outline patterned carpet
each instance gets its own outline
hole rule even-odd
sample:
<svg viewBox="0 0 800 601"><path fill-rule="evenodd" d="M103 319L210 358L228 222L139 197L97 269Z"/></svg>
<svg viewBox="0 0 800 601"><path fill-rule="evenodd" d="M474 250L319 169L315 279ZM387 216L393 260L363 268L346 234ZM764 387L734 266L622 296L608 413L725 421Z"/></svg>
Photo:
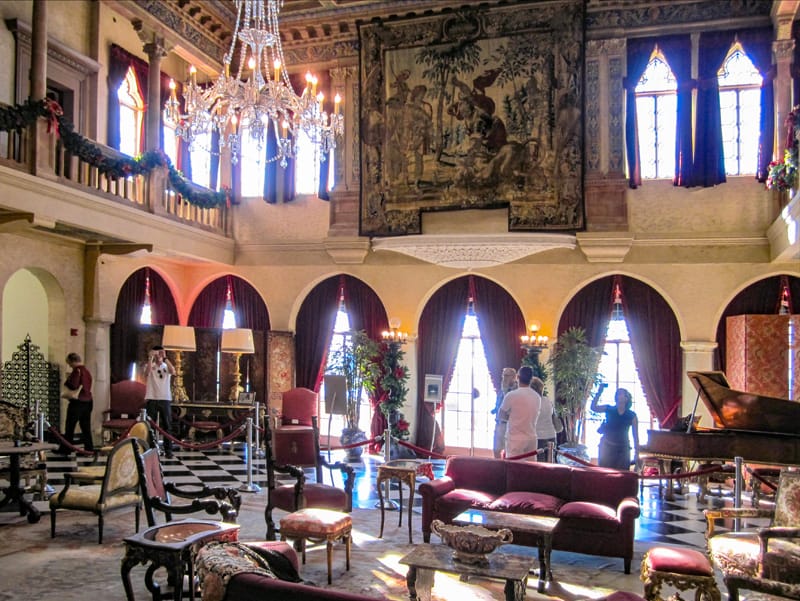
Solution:
<svg viewBox="0 0 800 601"><path fill-rule="evenodd" d="M66 601L82 599L125 599L119 575L119 564L124 552L122 539L135 531L132 509L110 514L106 522L106 543L97 545L97 517L73 511L59 512L57 538L50 539L47 502L36 502L43 511L42 521L32 525L12 513L0 513L0 532L5 543L0 551L0 601L16 601L54 597ZM702 508L729 502L724 495L710 498L706 505L698 505L695 494L677 495L674 503L661 500L656 486L642 489L642 513L637 530L633 574L624 575L621 560L554 551L552 560L555 579L543 596L536 592L537 577L529 578L527 599L596 599L616 589L642 593L637 567L643 553L657 543L704 548ZM334 588L400 600L408 598L405 583L406 568L398 560L414 547L408 543L407 514L403 516L403 526L398 526L396 511L387 515L384 538L378 539L380 513L376 508L375 472L381 458L367 456L355 466L357 474L355 493L353 557L351 572L344 572L344 549L334 549ZM209 483L239 487L249 480L241 448L197 452L179 451L173 460L162 459L167 480L183 483ZM434 600L454 599L464 594L473 599L503 599L503 582L476 578L462 583L457 576L437 574L433 591ZM243 493L240 540L260 540L266 534L263 513L266 499L264 490L257 493ZM312 548L300 574L307 580L327 587L324 547ZM53 456L48 459L49 482L57 491L62 487L64 472L89 461L85 458ZM151 598L143 583L144 567L135 568L132 577L137 599ZM419 499L416 495L413 522L415 543L421 543ZM263 460L254 462L253 484L265 483ZM508 544L502 551L530 555L536 550ZM434 462L435 476L443 471L443 462ZM398 492L393 489L390 495L396 500Z"/></svg>

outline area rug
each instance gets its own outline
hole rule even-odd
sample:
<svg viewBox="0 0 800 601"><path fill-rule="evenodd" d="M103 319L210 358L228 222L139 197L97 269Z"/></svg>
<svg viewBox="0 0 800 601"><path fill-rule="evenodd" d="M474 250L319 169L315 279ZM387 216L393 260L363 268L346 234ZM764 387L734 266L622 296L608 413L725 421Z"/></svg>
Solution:
<svg viewBox="0 0 800 601"><path fill-rule="evenodd" d="M36 525L3 513L0 528L0 583L0 601L23 601L52 598L62 601L108 601L126 599L120 577L120 562L124 553L123 538L134 533L134 515L132 509L111 513L106 519L103 545L97 544L97 518L91 514L73 511L61 511L58 515L56 538L50 539L49 513L42 503L42 520ZM351 570L346 572L344 548L334 546L332 585L327 585L325 554L324 546L309 547L306 564L301 567L301 577L317 585L399 601L408 599L405 578L407 568L398 561L415 547L408 542L407 513L403 516L403 525L398 526L398 512L387 512L384 538L378 538L381 512L377 509L355 509L352 514L354 527ZM623 574L622 560L554 551L552 561L555 582L549 585L545 594L537 593L537 577L532 574L528 580L527 600L561 599L567 601L598 598L618 590L643 593L637 570L645 548L637 548L631 575ZM463 582L457 577L437 572L432 593L435 601L463 598L482 600L504 599L502 581L476 578ZM265 497L263 493L245 495L239 522L241 526L240 541L263 540L265 534L264 509ZM145 566L136 566L130 574L136 598L142 600L151 598L143 583ZM537 550L512 544L502 547L502 551L535 556ZM422 543L419 513L413 515L414 544ZM204 513L193 517L208 518ZM440 543L435 535L431 542Z"/></svg>

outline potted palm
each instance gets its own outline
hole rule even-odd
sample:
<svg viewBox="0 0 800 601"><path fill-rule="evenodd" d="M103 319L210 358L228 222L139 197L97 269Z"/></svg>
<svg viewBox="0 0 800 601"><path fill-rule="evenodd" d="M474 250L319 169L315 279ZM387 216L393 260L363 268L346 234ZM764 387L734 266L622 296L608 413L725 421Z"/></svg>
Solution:
<svg viewBox="0 0 800 601"><path fill-rule="evenodd" d="M579 444L578 430L584 422L585 405L591 390L600 380L598 368L602 350L591 346L587 342L585 329L578 327L572 327L561 334L552 349L548 364L555 390L555 407L564 424L566 441L560 448L572 448L578 456L588 455L584 446Z"/></svg>
<svg viewBox="0 0 800 601"><path fill-rule="evenodd" d="M336 374L344 376L347 389L345 425L340 438L341 443L345 445L366 440L366 434L359 428L361 401L364 391L370 391L374 379L375 365L373 361L377 348L377 343L369 338L364 330L352 332L344 338L344 342L342 346L331 354L327 370L329 374ZM348 450L348 459L359 459L364 449L359 446Z"/></svg>

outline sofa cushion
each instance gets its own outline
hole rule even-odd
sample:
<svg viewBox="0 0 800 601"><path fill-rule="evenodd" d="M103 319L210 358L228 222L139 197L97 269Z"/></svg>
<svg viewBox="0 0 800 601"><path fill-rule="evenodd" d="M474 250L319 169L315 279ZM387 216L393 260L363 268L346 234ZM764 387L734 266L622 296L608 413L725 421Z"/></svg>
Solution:
<svg viewBox="0 0 800 601"><path fill-rule="evenodd" d="M447 463L445 474L453 478L456 488L472 490L490 494L494 498L506 492L506 466L512 462L490 458L468 457L451 457Z"/></svg>
<svg viewBox="0 0 800 601"><path fill-rule="evenodd" d="M506 483L504 491L524 491L541 493L562 499L571 499L571 467L563 465L545 463L514 461L507 461L506 466Z"/></svg>
<svg viewBox="0 0 800 601"><path fill-rule="evenodd" d="M558 512L558 516L562 521L563 526L575 529L594 531L613 532L619 529L620 524L616 517L616 510L602 504L580 501L574 501L563 504Z"/></svg>
<svg viewBox="0 0 800 601"><path fill-rule="evenodd" d="M470 508L488 509L496 497L477 491L458 488L440 497L436 501L436 509L439 514L443 516L455 516L464 511Z"/></svg>
<svg viewBox="0 0 800 601"><path fill-rule="evenodd" d="M616 509L621 500L627 497L637 497L639 490L638 474L631 472L626 472L608 469L592 468L594 469L573 468L572 472L571 487L571 496L566 498L576 501L588 501L602 504Z"/></svg>
<svg viewBox="0 0 800 601"><path fill-rule="evenodd" d="M507 493L494 500L489 506L489 510L513 513L534 514L552 516L556 516L560 508L564 503L562 499L546 494L534 492L515 491Z"/></svg>

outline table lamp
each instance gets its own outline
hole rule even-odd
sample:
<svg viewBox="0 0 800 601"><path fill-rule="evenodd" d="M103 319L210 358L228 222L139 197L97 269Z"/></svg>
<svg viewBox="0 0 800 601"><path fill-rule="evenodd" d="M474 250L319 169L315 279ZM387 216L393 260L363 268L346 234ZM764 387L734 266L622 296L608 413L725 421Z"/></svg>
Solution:
<svg viewBox="0 0 800 601"><path fill-rule="evenodd" d="M173 400L179 402L189 401L188 395L184 387L182 368L182 352L187 351L196 352L195 332L193 327L174 325L165 325L162 338L162 345L165 350L170 350L176 353L175 367L176 371L176 375L173 384Z"/></svg>
<svg viewBox="0 0 800 601"><path fill-rule="evenodd" d="M221 348L221 352L230 353L235 354L234 363L234 384L228 397L231 402L236 402L238 399L238 394L243 390L240 384L241 378L240 366L239 363L241 354L251 354L255 353L252 330L241 328L235 328L222 330Z"/></svg>

